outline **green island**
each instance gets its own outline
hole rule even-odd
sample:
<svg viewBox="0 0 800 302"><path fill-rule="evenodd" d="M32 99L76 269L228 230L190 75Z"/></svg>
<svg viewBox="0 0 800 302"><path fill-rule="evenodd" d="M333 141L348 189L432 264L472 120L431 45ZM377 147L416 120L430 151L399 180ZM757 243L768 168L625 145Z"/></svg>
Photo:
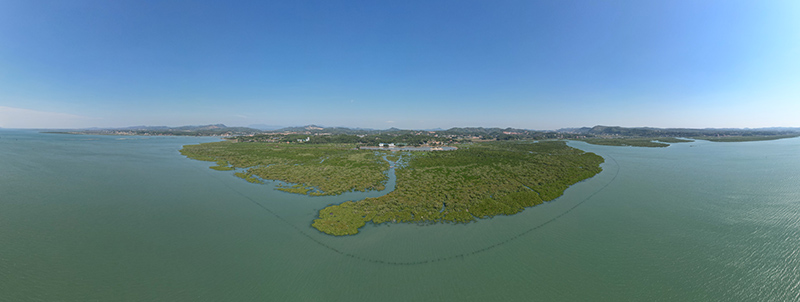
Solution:
<svg viewBox="0 0 800 302"><path fill-rule="evenodd" d="M452 151L409 151L399 152L359 150L355 144L323 143L319 144L225 141L184 146L181 153L192 159L215 162L214 170L235 169L244 172L235 172L237 176L252 182L259 182L263 179L278 180L295 185L280 185L277 189L291 193L314 195L335 195L350 191L383 190L391 162L395 162L396 187L392 192L380 197L347 202L323 208L311 226L330 235L353 235L367 223L405 222L434 223L444 222L465 223L498 215L510 215L561 196L567 187L602 172L603 157L567 146L564 141L500 141L467 143Z"/></svg>
<svg viewBox="0 0 800 302"><path fill-rule="evenodd" d="M686 139L671 137L661 137L655 139L659 142L666 143L679 143L691 142L695 141L690 139Z"/></svg>
<svg viewBox="0 0 800 302"><path fill-rule="evenodd" d="M758 141L775 140L788 138L792 138L800 136L800 134L789 134L787 135L768 135L746 136L729 136L707 137L697 137L697 139L701 139L710 141L715 142L739 142Z"/></svg>
<svg viewBox="0 0 800 302"><path fill-rule="evenodd" d="M670 145L667 143L674 143L691 142L691 140L685 140L674 138L589 138L587 139L580 139L580 140L588 143L597 145L620 146L645 147L666 147Z"/></svg>

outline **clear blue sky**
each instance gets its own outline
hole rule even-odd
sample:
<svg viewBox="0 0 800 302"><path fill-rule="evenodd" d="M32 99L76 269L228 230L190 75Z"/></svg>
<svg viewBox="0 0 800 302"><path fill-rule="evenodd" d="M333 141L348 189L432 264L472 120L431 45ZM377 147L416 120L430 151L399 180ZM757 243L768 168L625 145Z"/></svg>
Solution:
<svg viewBox="0 0 800 302"><path fill-rule="evenodd" d="M56 1L0 0L0 127L12 128L211 124L319 125L379 128L395 127L416 129L460 126L511 127L538 129L602 125L673 127L739 127L800 126L800 1L685 1L679 0L657 1L461 1L243 1Z"/></svg>

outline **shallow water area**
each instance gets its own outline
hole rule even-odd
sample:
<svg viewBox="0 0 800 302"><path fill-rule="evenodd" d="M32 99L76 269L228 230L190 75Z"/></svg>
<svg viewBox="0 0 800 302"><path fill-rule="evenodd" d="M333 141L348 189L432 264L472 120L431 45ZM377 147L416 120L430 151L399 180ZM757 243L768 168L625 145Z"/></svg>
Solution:
<svg viewBox="0 0 800 302"><path fill-rule="evenodd" d="M783 301L800 299L800 197L800 157L800 139L736 143L695 142L674 144L666 148L610 147L570 141L570 145L605 157L601 174L570 187L562 197L512 216L500 216L467 224L368 224L355 236L333 237L310 227L319 210L329 204L385 194L392 186L381 192L352 192L337 196L312 197L276 191L273 183L253 184L233 176L233 172L208 169L213 163L187 159L178 152L182 145L219 140L214 138L63 135L4 129L0 133L0 294L9 301L121 301L134 300L209 301L232 300L327 301L410 300L470 301L501 300L517 301L732 300Z"/></svg>

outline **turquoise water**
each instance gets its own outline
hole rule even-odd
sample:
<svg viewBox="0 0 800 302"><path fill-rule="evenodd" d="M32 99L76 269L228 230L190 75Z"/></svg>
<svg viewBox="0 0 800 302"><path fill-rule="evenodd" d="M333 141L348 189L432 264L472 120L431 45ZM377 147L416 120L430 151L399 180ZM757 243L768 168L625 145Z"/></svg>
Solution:
<svg viewBox="0 0 800 302"><path fill-rule="evenodd" d="M561 198L512 216L497 217L465 225L442 224L436 225L397 224L367 225L357 236L331 237L309 227L318 210L327 205L382 192L355 193L332 197L307 197L271 190L274 184L256 185L234 177L231 172L207 169L212 163L185 159L178 152L182 145L216 140L210 138L83 136L4 130L0 132L0 301L421 301L503 301L798 301L800 295L800 139L736 143L693 142L662 148L608 147L571 141L570 145L605 156L604 172L567 190Z"/></svg>

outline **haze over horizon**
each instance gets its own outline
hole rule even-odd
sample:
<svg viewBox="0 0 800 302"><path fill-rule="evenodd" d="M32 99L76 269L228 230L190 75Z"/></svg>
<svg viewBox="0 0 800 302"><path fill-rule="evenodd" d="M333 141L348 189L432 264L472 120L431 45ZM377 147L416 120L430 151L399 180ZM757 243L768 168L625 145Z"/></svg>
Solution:
<svg viewBox="0 0 800 302"><path fill-rule="evenodd" d="M587 1L404 1L397 3L366 1L335 2L199 1L66 1L60 2L0 1L0 117L0 128L68 128L222 124L235 127L256 124L293 126L313 124L344 127L421 129L461 127L507 127L543 130L596 125L673 128L732 128L799 127L800 97L800 1L620 1L613 3L591 3Z"/></svg>

